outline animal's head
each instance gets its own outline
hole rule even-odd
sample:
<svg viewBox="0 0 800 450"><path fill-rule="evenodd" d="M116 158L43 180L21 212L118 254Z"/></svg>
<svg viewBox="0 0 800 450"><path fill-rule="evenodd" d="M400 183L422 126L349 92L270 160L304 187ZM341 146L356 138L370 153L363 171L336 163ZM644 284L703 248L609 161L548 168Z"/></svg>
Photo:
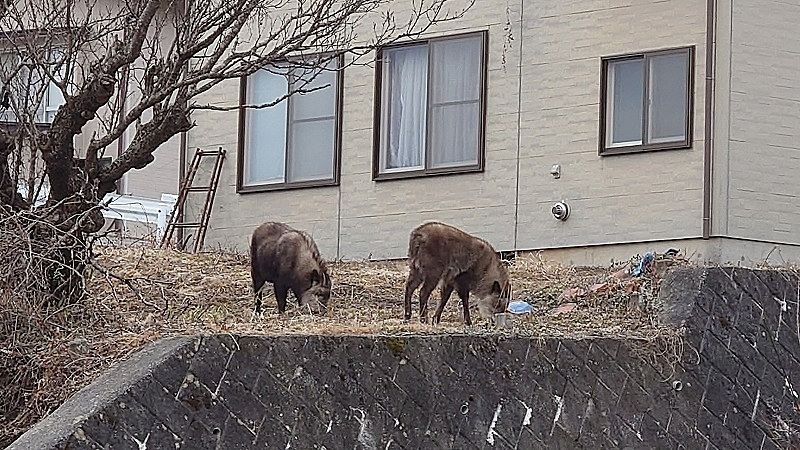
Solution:
<svg viewBox="0 0 800 450"><path fill-rule="evenodd" d="M495 272L490 275L491 284L488 293L478 300L478 310L481 317L488 319L493 318L494 314L506 312L511 295L511 289L510 278L507 270L503 264L499 262Z"/></svg>
<svg viewBox="0 0 800 450"><path fill-rule="evenodd" d="M313 269L310 274L310 287L301 295L300 302L301 307L308 307L313 314L325 314L327 310L327 305L330 297L331 287L331 280L327 272L323 270Z"/></svg>

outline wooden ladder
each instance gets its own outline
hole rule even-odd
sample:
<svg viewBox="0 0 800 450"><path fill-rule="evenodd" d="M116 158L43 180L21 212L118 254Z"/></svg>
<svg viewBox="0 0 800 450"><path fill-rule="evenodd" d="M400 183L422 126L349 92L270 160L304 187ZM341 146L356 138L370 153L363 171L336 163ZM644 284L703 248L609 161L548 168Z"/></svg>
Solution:
<svg viewBox="0 0 800 450"><path fill-rule="evenodd" d="M180 188L174 209L160 244L161 248L166 248L172 239L176 229L184 229L197 228L197 233L194 240L193 252L196 253L202 250L210 216L212 206L218 185L223 163L225 156L225 150L221 147L217 150L205 150L197 149L190 164L185 178ZM198 222L183 222L187 195L192 192L206 192L206 198ZM214 164L211 174L211 179L208 185L194 186L193 182L204 157L214 157ZM177 248L184 250L185 241L178 243Z"/></svg>

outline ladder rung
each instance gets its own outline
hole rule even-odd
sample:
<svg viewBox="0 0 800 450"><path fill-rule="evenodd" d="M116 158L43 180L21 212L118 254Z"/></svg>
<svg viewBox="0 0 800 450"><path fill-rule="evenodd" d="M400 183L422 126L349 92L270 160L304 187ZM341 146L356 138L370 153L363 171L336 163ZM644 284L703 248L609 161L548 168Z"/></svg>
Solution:
<svg viewBox="0 0 800 450"><path fill-rule="evenodd" d="M197 227L201 225L199 222L187 222L183 223L175 223L172 225L176 228L188 228Z"/></svg>
<svg viewBox="0 0 800 450"><path fill-rule="evenodd" d="M189 192L200 192L207 191L211 190L212 186L191 186L193 187L188 187L186 190Z"/></svg>
<svg viewBox="0 0 800 450"><path fill-rule="evenodd" d="M213 151L201 151L196 153L200 156L218 156L224 154L224 151L215 150Z"/></svg>

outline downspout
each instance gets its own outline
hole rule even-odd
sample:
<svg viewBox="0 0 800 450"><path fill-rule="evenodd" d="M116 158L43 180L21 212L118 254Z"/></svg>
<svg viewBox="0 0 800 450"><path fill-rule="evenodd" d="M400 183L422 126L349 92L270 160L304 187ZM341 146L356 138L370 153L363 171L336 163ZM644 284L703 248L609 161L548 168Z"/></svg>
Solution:
<svg viewBox="0 0 800 450"><path fill-rule="evenodd" d="M712 203L713 143L714 94L715 50L716 0L707 0L707 15L705 77L704 137L703 182L703 206L702 229L702 238L707 239L711 238Z"/></svg>
<svg viewBox="0 0 800 450"><path fill-rule="evenodd" d="M121 119L125 117L127 94L127 89L129 81L129 66L125 66L122 73L120 85L118 102L120 110L120 117ZM127 187L127 178L124 174L120 179L116 186L116 193L123 195L126 193ZM125 132L123 132L121 136L117 139L117 158L121 157L125 150Z"/></svg>
<svg viewBox="0 0 800 450"><path fill-rule="evenodd" d="M516 172L514 220L514 227L513 250L515 253L519 251L518 239L519 233L519 210L520 196L521 136L521 122L522 88L523 68L524 22L524 0L520 0L520 10L519 65L518 75L519 79L518 84L517 139Z"/></svg>
<svg viewBox="0 0 800 450"><path fill-rule="evenodd" d="M179 148L180 152L179 165L178 194L179 192L185 175L186 167L186 154L188 142L187 132L181 132ZM184 0L181 4L181 8L179 12L182 18L186 17L188 9L187 5L189 0ZM183 70L185 75L187 73L188 67L184 66ZM178 37L177 35L178 31L176 27L176 40Z"/></svg>
<svg viewBox="0 0 800 450"><path fill-rule="evenodd" d="M181 132L179 146L179 173L177 191L178 195L180 195L180 191L186 172L186 153L188 150L188 139L187 132ZM188 10L188 4L189 0L184 0L181 4L181 8L180 13L182 18L186 17ZM176 231L176 240L178 243L183 242L184 235L183 228L178 228ZM179 217L172 222L183 222L183 217ZM184 65L184 74L188 72L188 67ZM176 203L173 212L177 211L179 207ZM176 27L176 39L178 39L177 35L178 31Z"/></svg>

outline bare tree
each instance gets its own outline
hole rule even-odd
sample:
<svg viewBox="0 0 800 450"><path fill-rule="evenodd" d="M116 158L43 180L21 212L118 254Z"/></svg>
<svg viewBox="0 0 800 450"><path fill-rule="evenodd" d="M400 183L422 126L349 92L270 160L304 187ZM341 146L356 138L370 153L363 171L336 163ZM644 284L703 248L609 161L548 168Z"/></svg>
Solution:
<svg viewBox="0 0 800 450"><path fill-rule="evenodd" d="M370 63L368 55L378 46L423 34L436 24L461 17L474 0L463 0L455 7L452 0L32 0L4 2L0 11L0 72L3 89L0 99L0 119L8 123L0 131L0 263L29 270L36 254L49 295L63 299L73 297L78 290L74 274L82 274L92 237L104 224L100 203L127 171L145 167L154 160L153 153L169 139L194 127L192 112L199 109L226 110L223 106L200 102L202 95L226 80L247 76L262 68L276 68L288 61L305 69L302 83L294 83L287 96L303 92L316 75L334 58L344 58L346 65ZM101 158L126 135L125 149L109 164L101 164ZM3 250L20 248L19 241L30 242L28 255ZM12 284L31 279L30 274L5 281ZM285 99L280 98L268 104L247 105L254 108L265 108Z"/></svg>

